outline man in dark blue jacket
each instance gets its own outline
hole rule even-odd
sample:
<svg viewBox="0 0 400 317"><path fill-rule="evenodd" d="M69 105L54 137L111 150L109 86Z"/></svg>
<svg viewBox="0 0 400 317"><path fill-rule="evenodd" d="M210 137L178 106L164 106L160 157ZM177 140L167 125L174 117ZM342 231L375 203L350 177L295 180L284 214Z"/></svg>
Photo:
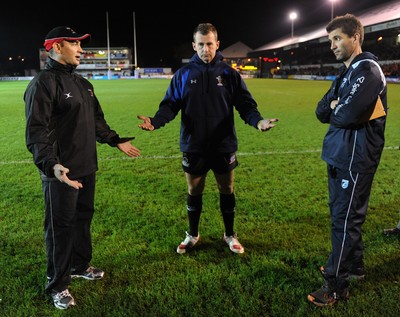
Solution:
<svg viewBox="0 0 400 317"><path fill-rule="evenodd" d="M233 253L244 253L244 248L240 243L234 230L235 201L234 186L234 170L238 163L236 155L238 144L234 123L234 108L238 111L242 119L248 124L262 131L267 131L272 128L278 119L263 119L257 108L257 104L248 90L243 80L238 72L224 62L222 54L218 51L219 43L216 27L209 23L201 23L194 29L192 46L196 52L188 64L184 66L175 73L168 89L154 117L138 116L144 122L138 127L150 131L160 128L175 118L180 110L181 112L180 148L183 153L182 165L188 185L187 206L189 229L186 233L186 237L177 248L177 253L182 254L191 249L200 239L198 228L202 206L202 196L205 186L206 177L209 170L214 172L220 194L220 209L222 213L225 229L224 239Z"/></svg>
<svg viewBox="0 0 400 317"><path fill-rule="evenodd" d="M329 195L329 203L331 219L331 253L325 265L320 268L324 278L324 284L320 289L308 295L308 299L317 306L333 305L337 300L346 299L349 295L348 287L350 278L364 278L363 248L361 228L366 216L372 183L379 163L384 146L384 136L387 108L387 88L385 78L375 56L368 52L362 52L361 46L363 42L364 33L363 26L357 18L349 13L332 20L326 27L331 45L331 49L335 55L337 60L344 63L339 75L333 83L331 87L318 104L316 111L317 118L323 123L328 123L329 127L323 142L322 158L327 164Z"/></svg>

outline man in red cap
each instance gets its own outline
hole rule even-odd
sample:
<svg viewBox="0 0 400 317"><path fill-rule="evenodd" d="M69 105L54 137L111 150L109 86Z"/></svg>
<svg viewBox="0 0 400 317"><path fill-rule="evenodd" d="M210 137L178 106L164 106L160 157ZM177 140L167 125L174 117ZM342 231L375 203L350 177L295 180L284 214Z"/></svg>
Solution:
<svg viewBox="0 0 400 317"><path fill-rule="evenodd" d="M80 56L83 52L81 44L90 40L90 34L80 34L65 26L60 26L53 29L46 35L44 46L49 53L44 69L35 76L29 84L24 95L26 110L26 146L33 156L33 160L39 171L44 195L45 209L44 227L47 258L47 279L46 292L51 296L56 307L62 309L75 305L75 301L68 288L72 277L79 277L91 280L101 279L104 275L103 271L90 265L92 257L92 248L90 228L94 212L95 177L98 169L96 141L115 147L130 157L140 156L140 151L129 142L134 138L121 138L105 121L102 109L94 93L93 85L87 80L73 71L80 63Z"/></svg>
<svg viewBox="0 0 400 317"><path fill-rule="evenodd" d="M54 43L60 43L64 41L71 41L69 42L79 41L82 43L87 43L90 39L90 34L79 34L69 27L65 26L60 26L53 29L47 34L45 39L44 46L47 52L49 52L52 48Z"/></svg>

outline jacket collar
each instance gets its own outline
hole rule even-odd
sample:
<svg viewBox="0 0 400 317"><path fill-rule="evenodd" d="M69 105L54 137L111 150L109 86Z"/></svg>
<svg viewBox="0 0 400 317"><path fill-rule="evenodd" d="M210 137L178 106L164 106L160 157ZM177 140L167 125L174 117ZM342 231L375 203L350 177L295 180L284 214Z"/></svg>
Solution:
<svg viewBox="0 0 400 317"><path fill-rule="evenodd" d="M211 62L208 64L214 64L218 62L223 60L223 56L221 52L219 51L217 51L215 56ZM196 52L189 61L198 64L205 64L200 58Z"/></svg>
<svg viewBox="0 0 400 317"><path fill-rule="evenodd" d="M75 71L76 67L76 66L69 65L65 65L58 62L50 57L49 56L46 60L45 67L46 70L52 69L63 72L72 73Z"/></svg>

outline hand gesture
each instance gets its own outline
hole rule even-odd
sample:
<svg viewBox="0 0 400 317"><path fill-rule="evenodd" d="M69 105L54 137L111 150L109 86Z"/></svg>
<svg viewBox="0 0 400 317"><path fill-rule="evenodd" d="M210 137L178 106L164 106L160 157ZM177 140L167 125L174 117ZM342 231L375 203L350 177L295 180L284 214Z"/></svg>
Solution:
<svg viewBox="0 0 400 317"><path fill-rule="evenodd" d="M66 184L76 189L82 188L83 186L81 183L75 180L70 180L67 176L66 174L69 173L69 169L60 164L55 164L53 168L55 177L61 182Z"/></svg>
<svg viewBox="0 0 400 317"><path fill-rule="evenodd" d="M276 125L272 123L275 122L280 121L276 118L272 118L270 119L264 119L259 121L257 125L257 127L260 131L264 132L269 130L275 126Z"/></svg>
<svg viewBox="0 0 400 317"><path fill-rule="evenodd" d="M130 157L136 157L140 155L140 150L133 146L130 142L131 141L127 141L122 143L117 144L118 149Z"/></svg>
<svg viewBox="0 0 400 317"><path fill-rule="evenodd" d="M139 127L140 128L144 130L152 131L154 130L154 126L152 125L151 120L150 118L146 116L138 115L137 118L143 120L144 122L138 125Z"/></svg>

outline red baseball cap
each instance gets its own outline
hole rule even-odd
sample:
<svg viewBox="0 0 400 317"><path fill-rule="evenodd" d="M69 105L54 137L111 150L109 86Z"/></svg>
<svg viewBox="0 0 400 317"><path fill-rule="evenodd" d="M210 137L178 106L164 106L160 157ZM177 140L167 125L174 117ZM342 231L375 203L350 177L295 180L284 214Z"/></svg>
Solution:
<svg viewBox="0 0 400 317"><path fill-rule="evenodd" d="M46 49L46 51L50 51L52 47L53 43L58 43L64 41L64 40L69 41L73 41L78 40L84 43L89 41L91 36L90 34L81 34L77 33L72 29L70 27L64 26L59 26L54 28L46 35L44 44L43 44Z"/></svg>

